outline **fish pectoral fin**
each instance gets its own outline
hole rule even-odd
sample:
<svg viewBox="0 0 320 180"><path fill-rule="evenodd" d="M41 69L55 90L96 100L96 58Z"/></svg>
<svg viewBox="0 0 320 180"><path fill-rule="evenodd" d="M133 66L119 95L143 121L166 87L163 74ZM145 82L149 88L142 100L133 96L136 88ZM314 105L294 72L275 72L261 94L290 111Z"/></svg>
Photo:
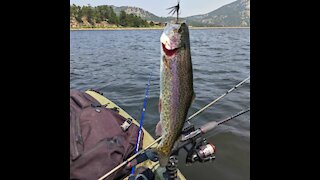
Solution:
<svg viewBox="0 0 320 180"><path fill-rule="evenodd" d="M156 136L161 136L162 134L162 125L160 120L156 126L156 129L155 130Z"/></svg>

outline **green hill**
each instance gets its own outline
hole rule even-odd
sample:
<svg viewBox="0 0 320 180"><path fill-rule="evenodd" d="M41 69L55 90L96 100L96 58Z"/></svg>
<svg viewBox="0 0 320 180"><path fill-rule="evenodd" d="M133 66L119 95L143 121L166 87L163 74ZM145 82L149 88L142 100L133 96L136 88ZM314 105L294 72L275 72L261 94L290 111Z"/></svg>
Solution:
<svg viewBox="0 0 320 180"><path fill-rule="evenodd" d="M125 6L117 7L112 5L110 6L104 5L95 7L87 6L82 6L70 5L70 28L85 27L148 27L156 25L163 26L165 22L168 22L175 19L175 17L159 17L154 14L147 11L141 8L135 7ZM217 9L206 14L199 15L182 18L180 19L185 21L191 26L206 26L229 27L250 27L250 0L238 0L231 3L221 7Z"/></svg>

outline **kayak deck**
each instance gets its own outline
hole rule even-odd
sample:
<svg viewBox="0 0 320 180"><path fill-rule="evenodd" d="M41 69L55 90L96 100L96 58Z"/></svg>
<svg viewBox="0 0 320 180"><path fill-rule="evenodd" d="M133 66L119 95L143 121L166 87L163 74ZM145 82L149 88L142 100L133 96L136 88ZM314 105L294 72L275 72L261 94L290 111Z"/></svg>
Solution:
<svg viewBox="0 0 320 180"><path fill-rule="evenodd" d="M139 126L139 123L132 117L122 109L110 100L108 99L104 96L96 92L91 90L84 91L94 98L101 104L106 105L107 108L117 108L119 112L120 115L127 119L127 118L131 118L133 120L132 122L138 126ZM155 174L156 179L163 179L161 174L164 172L164 168L159 168L159 164L158 162L154 162L150 160L148 160L140 164L136 167L143 166L150 168ZM144 135L143 140L143 144L142 148L144 149L153 142L156 140L143 128L142 128ZM185 178L180 171L181 170L178 170L177 174L180 179L181 180L185 180ZM159 144L157 143L150 147L155 147Z"/></svg>

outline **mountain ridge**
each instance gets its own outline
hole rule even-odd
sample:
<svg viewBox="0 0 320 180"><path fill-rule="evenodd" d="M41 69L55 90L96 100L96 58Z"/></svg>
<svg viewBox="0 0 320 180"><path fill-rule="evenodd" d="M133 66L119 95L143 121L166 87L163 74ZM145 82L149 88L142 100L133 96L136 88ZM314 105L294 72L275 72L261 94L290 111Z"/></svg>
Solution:
<svg viewBox="0 0 320 180"><path fill-rule="evenodd" d="M188 24L196 26L219 26L226 27L230 26L249 27L250 25L250 0L237 0L207 13L203 14L196 15L179 18L183 21L184 19ZM129 14L133 14L138 16L146 20L150 21L163 22L167 22L175 19L175 17L160 17L148 11L138 7L126 6L121 6L119 7L111 5L115 12L115 13L119 14L122 10Z"/></svg>
<svg viewBox="0 0 320 180"><path fill-rule="evenodd" d="M221 7L215 10L205 14L192 16L187 17L187 20L200 22L208 25L217 26L236 26L249 27L250 25L250 0L238 0L231 3Z"/></svg>
<svg viewBox="0 0 320 180"><path fill-rule="evenodd" d="M123 11L127 14L133 15L146 21L152 26L154 24L162 26L166 23L175 20L175 16L160 17L148 11L138 7L126 6L122 6L118 7L113 5L107 5L97 6L96 8L88 6L83 8L82 12L80 12L81 7L74 5L70 5L70 9L73 10L70 14L70 27L78 27L83 25L92 27L99 26L105 27L106 26L112 26L116 23L117 27L119 23L115 21L116 16L120 17L121 12ZM188 25L196 27L250 27L250 0L237 0L214 10L208 13L179 18L180 21L185 21ZM96 11L101 14L95 16L102 16L98 19L101 23L92 22L88 24L85 19L89 17L81 17L85 11L87 16L95 14L90 13L90 9L101 9ZM113 20L109 19L111 17L104 12L107 11L109 12L114 11ZM143 22L144 26L149 26L144 22ZM76 19L75 16L79 16Z"/></svg>

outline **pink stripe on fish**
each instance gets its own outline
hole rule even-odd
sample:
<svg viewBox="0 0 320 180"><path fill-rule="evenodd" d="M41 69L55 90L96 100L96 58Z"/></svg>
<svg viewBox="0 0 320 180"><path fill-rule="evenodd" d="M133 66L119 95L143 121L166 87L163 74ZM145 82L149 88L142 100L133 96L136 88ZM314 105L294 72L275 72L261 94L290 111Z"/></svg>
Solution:
<svg viewBox="0 0 320 180"><path fill-rule="evenodd" d="M171 112L171 116L172 118L171 123L174 124L176 123L177 113L179 112L177 112L179 104L179 94L180 96L179 88L180 84L179 83L178 70L178 66L177 64L178 62L176 58L171 60L171 66L172 80L171 93L172 91L171 100L171 105L172 103ZM174 125L171 125L172 128L174 128Z"/></svg>

